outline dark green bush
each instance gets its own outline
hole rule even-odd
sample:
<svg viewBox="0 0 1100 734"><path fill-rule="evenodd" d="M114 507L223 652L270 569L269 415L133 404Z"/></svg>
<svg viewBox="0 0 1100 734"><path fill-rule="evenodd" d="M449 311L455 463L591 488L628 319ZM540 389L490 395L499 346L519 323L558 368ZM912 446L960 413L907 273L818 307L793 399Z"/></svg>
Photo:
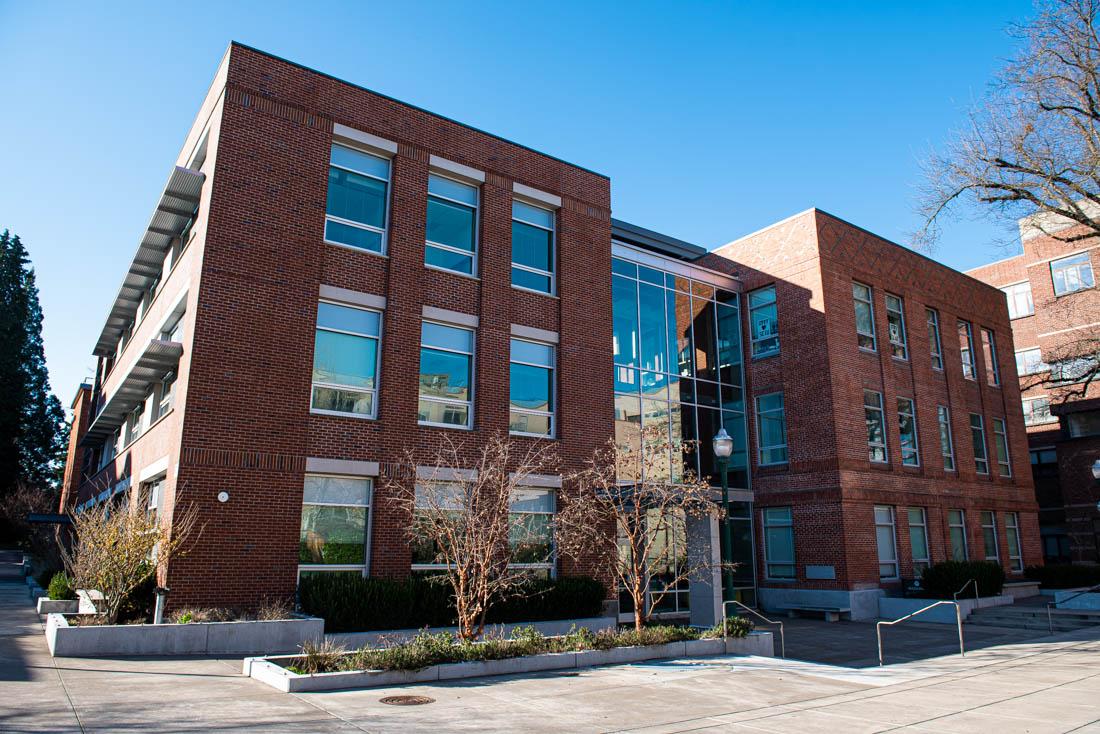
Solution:
<svg viewBox="0 0 1100 734"><path fill-rule="evenodd" d="M59 572L54 574L48 585L47 591L49 599L54 600L75 600L77 597L76 593L71 584L71 580L68 575L63 572Z"/></svg>
<svg viewBox="0 0 1100 734"><path fill-rule="evenodd" d="M1035 581L1039 581L1044 588L1053 589L1060 589L1092 586L1100 583L1100 566L1091 566L1060 564L1061 565L1030 566L1025 569L1026 578Z"/></svg>
<svg viewBox="0 0 1100 734"><path fill-rule="evenodd" d="M935 564L925 570L922 576L922 582L930 598L945 599L949 600L972 578L976 580L982 597L999 595L1005 582L1005 572L999 563L992 561L947 561ZM969 586L961 598L974 597L973 586Z"/></svg>
<svg viewBox="0 0 1100 734"><path fill-rule="evenodd" d="M299 586L300 607L304 613L325 618L325 630L333 632L437 627L455 625L456 619L449 586L422 577L394 580L362 577L358 572L318 572L302 576ZM594 579L579 577L567 577L553 580L534 580L520 595L500 602L491 608L488 619L492 623L501 623L599 616L605 595L604 586Z"/></svg>

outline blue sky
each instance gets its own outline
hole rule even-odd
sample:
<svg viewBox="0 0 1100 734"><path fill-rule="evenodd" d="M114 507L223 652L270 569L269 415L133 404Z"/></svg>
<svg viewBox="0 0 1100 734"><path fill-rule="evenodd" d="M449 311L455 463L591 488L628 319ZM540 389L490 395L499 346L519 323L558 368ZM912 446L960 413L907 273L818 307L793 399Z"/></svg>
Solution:
<svg viewBox="0 0 1100 734"><path fill-rule="evenodd" d="M1028 0L905 3L839 2L610 3L576 2L534 3L290 2L76 3L0 1L0 93L0 226L21 234L31 253L41 288L47 357L54 389L66 405L80 380L95 371L91 350L161 188L228 42L234 39L465 122L611 176L614 216L711 248L814 205L895 241L905 242L917 223L913 205L922 156L949 136L1014 47L1004 28L1034 12ZM949 227L934 257L962 270L1009 254L1004 225L968 219Z"/></svg>

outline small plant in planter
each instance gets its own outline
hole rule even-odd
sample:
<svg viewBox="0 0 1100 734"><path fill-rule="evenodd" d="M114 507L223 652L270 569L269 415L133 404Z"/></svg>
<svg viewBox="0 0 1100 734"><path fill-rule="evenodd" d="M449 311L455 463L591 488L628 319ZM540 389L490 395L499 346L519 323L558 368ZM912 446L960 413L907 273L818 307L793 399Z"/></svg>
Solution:
<svg viewBox="0 0 1100 734"><path fill-rule="evenodd" d="M75 600L77 597L75 590L68 575L62 571L54 574L49 583L47 591L49 600Z"/></svg>

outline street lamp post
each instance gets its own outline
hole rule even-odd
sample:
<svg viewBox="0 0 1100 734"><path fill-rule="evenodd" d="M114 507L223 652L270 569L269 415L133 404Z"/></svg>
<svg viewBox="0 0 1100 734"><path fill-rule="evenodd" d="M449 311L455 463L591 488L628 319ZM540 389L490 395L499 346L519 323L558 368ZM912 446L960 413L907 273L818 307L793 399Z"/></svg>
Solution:
<svg viewBox="0 0 1100 734"><path fill-rule="evenodd" d="M722 427L713 439L713 450L717 459L723 496L723 506L725 513L722 519L721 546L721 553L723 564L723 590L722 598L725 602L732 597L733 583L732 569L729 564L732 560L732 536L729 522L730 508L728 480L728 464L733 448L733 440Z"/></svg>

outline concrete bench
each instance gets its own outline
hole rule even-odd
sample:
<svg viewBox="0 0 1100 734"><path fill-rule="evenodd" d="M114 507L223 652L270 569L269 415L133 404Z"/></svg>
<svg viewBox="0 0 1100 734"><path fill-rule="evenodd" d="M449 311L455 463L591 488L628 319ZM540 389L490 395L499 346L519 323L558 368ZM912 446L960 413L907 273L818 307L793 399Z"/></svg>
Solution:
<svg viewBox="0 0 1100 734"><path fill-rule="evenodd" d="M823 614L826 621L831 622L841 621L842 615L847 615L850 620L851 611L850 607L838 607L806 605L783 605L778 608L787 612L788 616L792 618L796 617L799 612L811 612Z"/></svg>

